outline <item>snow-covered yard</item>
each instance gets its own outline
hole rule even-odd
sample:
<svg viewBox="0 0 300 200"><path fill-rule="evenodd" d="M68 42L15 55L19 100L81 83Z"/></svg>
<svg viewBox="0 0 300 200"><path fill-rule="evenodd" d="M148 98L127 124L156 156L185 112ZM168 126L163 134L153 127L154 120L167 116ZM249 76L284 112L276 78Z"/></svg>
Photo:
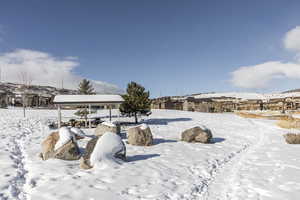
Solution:
<svg viewBox="0 0 300 200"><path fill-rule="evenodd" d="M56 118L56 111L50 110L33 110L27 112L27 118L22 118L22 110L0 110L0 199L31 199L35 200L48 199L74 199L133 200L137 199L144 200L156 200L231 199L298 199L300 192L300 145L287 145L281 135L289 131L275 127L275 121L256 119L247 119L231 114L220 114L198 113L178 111L154 110L152 115L145 120L152 130L155 145L148 147L142 147L127 145L128 162L114 168L83 170L79 168L79 161L65 161L51 159L43 162L38 156L41 150L41 142L50 132L47 126L47 120ZM214 144L187 143L180 141L181 131L200 124L210 128L214 136ZM88 138L79 142L81 148L84 148ZM64 111L65 114L71 115L72 111ZM92 134L92 130L88 130L86 134Z"/></svg>

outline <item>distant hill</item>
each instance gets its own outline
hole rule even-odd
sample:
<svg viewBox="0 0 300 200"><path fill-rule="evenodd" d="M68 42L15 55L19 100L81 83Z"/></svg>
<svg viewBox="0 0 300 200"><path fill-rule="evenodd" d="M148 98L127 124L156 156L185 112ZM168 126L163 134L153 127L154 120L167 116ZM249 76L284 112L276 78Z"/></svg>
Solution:
<svg viewBox="0 0 300 200"><path fill-rule="evenodd" d="M34 85L26 86L22 84L12 83L0 83L0 90L2 93L13 94L25 92L28 93L43 95L49 95L66 94L76 94L79 93L75 90L65 89L57 88L50 86L44 86Z"/></svg>
<svg viewBox="0 0 300 200"><path fill-rule="evenodd" d="M287 93L300 92L300 89L293 89L295 90L289 90L282 93Z"/></svg>

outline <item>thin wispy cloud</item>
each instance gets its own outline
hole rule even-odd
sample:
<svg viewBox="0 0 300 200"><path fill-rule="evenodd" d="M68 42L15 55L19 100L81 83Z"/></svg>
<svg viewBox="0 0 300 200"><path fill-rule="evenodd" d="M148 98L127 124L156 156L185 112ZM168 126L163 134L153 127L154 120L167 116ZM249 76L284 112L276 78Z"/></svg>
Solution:
<svg viewBox="0 0 300 200"><path fill-rule="evenodd" d="M300 35L300 25L291 30L286 33L283 39L284 47L288 50L295 52L295 56L296 60L288 62L275 61L271 61L255 65L249 66L242 66L237 69L231 73L232 77L231 82L234 86L242 88L267 88L271 86L271 82L277 79L300 79Z"/></svg>
<svg viewBox="0 0 300 200"><path fill-rule="evenodd" d="M7 52L0 55L0 61L1 81L22 83L24 84L29 83L39 85L49 85L60 88L62 87L72 89L76 89L79 83L84 77L79 76L74 73L74 69L79 66L79 62L77 57L66 57L62 58L56 57L48 53L39 51L24 49L18 49L11 52ZM120 89L116 86L111 84L99 81L92 81L93 85L95 89L98 93L119 93Z"/></svg>

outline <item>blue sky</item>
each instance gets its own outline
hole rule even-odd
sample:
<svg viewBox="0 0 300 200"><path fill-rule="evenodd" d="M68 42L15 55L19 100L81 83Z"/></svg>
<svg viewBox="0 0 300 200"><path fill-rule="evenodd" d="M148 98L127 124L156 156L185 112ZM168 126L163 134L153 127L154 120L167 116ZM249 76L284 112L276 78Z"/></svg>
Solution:
<svg viewBox="0 0 300 200"><path fill-rule="evenodd" d="M159 0L148 1L144 0L129 1L45 1L31 0L25 1L3 0L0 7L0 54L7 54L20 49L46 53L63 62L66 56L75 62L70 72L78 76L114 84L123 89L129 81L136 81L149 89L153 97L163 95L179 95L202 92L222 91L256 91L263 92L277 90L282 90L300 87L299 77L285 74L286 63L292 63L297 73L300 67L295 57L300 51L286 46L283 41L287 33L300 25L300 1L261 0L245 1L238 0L234 1L209 0L205 1ZM282 66L277 69L277 73L267 72L271 77L267 84L249 85L239 82L244 80L242 72L238 70L238 83L232 83L232 73L243 66L254 67L263 63L270 63L258 68L263 70L255 70L251 76L256 76L257 71L261 73L260 79L264 79L265 72L262 68L270 69L276 65L275 61L281 62ZM249 79L249 83L258 81ZM252 73L251 70L244 73Z"/></svg>

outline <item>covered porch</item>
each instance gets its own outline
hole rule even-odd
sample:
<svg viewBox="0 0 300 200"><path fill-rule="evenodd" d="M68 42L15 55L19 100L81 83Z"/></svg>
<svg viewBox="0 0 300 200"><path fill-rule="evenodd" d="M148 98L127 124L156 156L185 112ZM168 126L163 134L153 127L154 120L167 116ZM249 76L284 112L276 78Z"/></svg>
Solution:
<svg viewBox="0 0 300 200"><path fill-rule="evenodd" d="M124 100L120 95L56 95L53 101L57 108L58 114L58 128L62 127L61 126L62 120L62 113L61 111L63 107L82 107L88 109L89 116L92 112L91 111L92 106L103 106L109 109L109 118L111 122L112 116L111 110L113 106L118 107L122 102L123 104ZM88 125L90 129L91 127L91 118L88 118L89 122ZM86 124L87 126L87 122L86 120Z"/></svg>

